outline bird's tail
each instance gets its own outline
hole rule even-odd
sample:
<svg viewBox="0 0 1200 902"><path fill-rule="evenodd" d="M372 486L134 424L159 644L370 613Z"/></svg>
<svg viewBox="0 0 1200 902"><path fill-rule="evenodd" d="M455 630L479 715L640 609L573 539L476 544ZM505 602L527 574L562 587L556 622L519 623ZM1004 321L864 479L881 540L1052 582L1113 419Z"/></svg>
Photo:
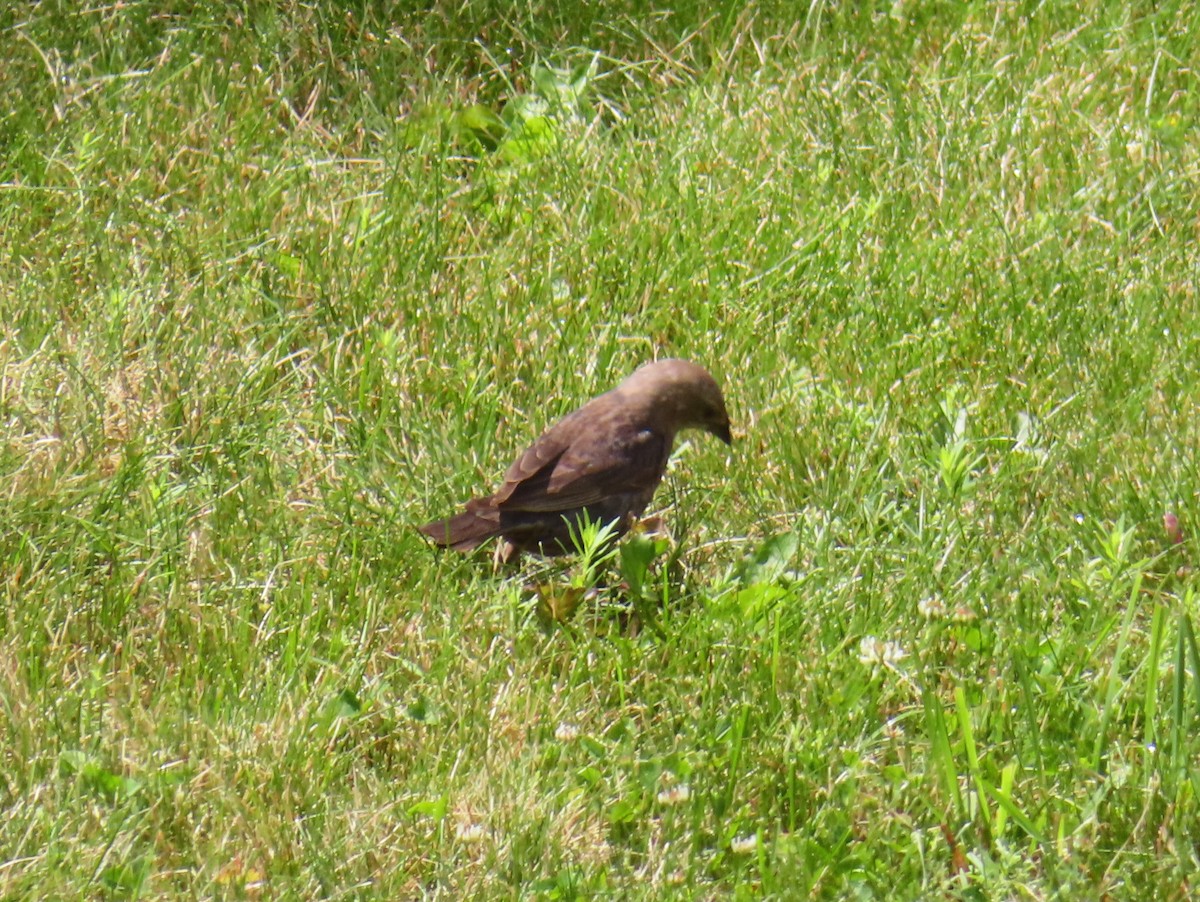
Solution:
<svg viewBox="0 0 1200 902"><path fill-rule="evenodd" d="M493 514L490 518L485 511L469 508L463 512L448 518L434 521L419 527L419 531L430 537L438 546L451 548L457 551L469 551L500 533L498 518Z"/></svg>

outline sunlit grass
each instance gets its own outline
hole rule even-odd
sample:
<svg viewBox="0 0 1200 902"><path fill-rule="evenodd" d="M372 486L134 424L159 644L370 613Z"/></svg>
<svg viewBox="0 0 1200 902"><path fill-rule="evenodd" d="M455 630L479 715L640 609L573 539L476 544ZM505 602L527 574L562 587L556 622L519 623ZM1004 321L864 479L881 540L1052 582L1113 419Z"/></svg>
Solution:
<svg viewBox="0 0 1200 902"><path fill-rule="evenodd" d="M1062 8L809 4L798 21L787 3L649 14L637 3L536 15L477 0L415 13L298 4L172 11L140 2L76 12L30 2L0 15L0 178L0 762L0 896L583 897L1186 898L1194 884L1200 653L1194 636L1197 499L1197 114L1189 6ZM431 549L412 528L488 488L541 428L653 356L701 360L725 386L736 428L733 452L702 439L682 443L656 501L672 539L636 539L595 572L535 560L515 572Z"/></svg>

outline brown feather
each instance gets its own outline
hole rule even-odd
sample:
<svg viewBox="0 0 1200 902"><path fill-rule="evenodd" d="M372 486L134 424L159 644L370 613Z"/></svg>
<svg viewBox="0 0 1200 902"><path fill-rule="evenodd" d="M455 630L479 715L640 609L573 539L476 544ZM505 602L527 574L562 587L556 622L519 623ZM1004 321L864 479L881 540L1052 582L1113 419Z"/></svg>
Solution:
<svg viewBox="0 0 1200 902"><path fill-rule="evenodd" d="M500 534L500 517L494 506L477 503L488 499L476 499L468 504L466 510L452 517L432 522L419 527L420 531L433 539L436 544L459 551L467 551Z"/></svg>

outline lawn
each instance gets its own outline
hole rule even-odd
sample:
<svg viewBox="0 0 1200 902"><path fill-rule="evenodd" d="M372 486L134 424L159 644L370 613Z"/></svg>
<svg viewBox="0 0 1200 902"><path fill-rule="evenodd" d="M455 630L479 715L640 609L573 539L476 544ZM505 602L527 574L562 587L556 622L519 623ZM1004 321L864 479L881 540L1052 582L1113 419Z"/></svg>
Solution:
<svg viewBox="0 0 1200 902"><path fill-rule="evenodd" d="M16 0L0 15L0 898L529 898L1188 899L1200 891L1199 423L1200 17L1191 3L681 3L668 13L640 0L607 3L131 2L93 6ZM634 537L611 556L493 568L490 554L439 553L414 528L496 485L506 466L545 426L655 357L696 359L725 387L735 445L685 433L650 511L666 518L670 542Z"/></svg>

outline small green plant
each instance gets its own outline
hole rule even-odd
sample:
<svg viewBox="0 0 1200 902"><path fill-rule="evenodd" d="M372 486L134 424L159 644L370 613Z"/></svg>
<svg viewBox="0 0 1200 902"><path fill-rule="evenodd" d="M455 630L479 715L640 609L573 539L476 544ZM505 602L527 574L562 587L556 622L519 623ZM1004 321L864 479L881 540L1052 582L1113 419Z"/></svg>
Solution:
<svg viewBox="0 0 1200 902"><path fill-rule="evenodd" d="M735 567L726 582L734 588L733 599L734 607L739 616L754 623L766 615L776 603L788 596L788 568L795 557L799 547L799 537L797 533L790 531L769 537Z"/></svg>
<svg viewBox="0 0 1200 902"><path fill-rule="evenodd" d="M598 68L599 54L592 54L588 62L569 69L554 66L538 60L528 74L533 90L513 93L498 114L487 106L478 104L465 108L454 117L457 133L482 152L493 153L508 164L526 164L552 153L571 124L589 121L597 114L588 97Z"/></svg>
<svg viewBox="0 0 1200 902"><path fill-rule="evenodd" d="M569 536L577 554L572 576L566 584L541 583L536 586L538 615L544 624L562 623L571 619L585 597L594 590L603 571L618 555L615 539L617 525L615 521L602 523L584 516L580 521L567 520Z"/></svg>
<svg viewBox="0 0 1200 902"><path fill-rule="evenodd" d="M950 391L940 404L945 437L943 444L937 451L936 468L941 485L951 499L959 497L975 483L977 469L985 462L983 456L975 452L967 433L969 407L958 404L958 392Z"/></svg>
<svg viewBox="0 0 1200 902"><path fill-rule="evenodd" d="M574 585L584 588L590 588L594 586L599 575L618 554L617 546L615 540L618 525L616 521L604 522L596 521L586 516L577 523L568 521L568 528L573 546L578 554L575 576L571 580Z"/></svg>

